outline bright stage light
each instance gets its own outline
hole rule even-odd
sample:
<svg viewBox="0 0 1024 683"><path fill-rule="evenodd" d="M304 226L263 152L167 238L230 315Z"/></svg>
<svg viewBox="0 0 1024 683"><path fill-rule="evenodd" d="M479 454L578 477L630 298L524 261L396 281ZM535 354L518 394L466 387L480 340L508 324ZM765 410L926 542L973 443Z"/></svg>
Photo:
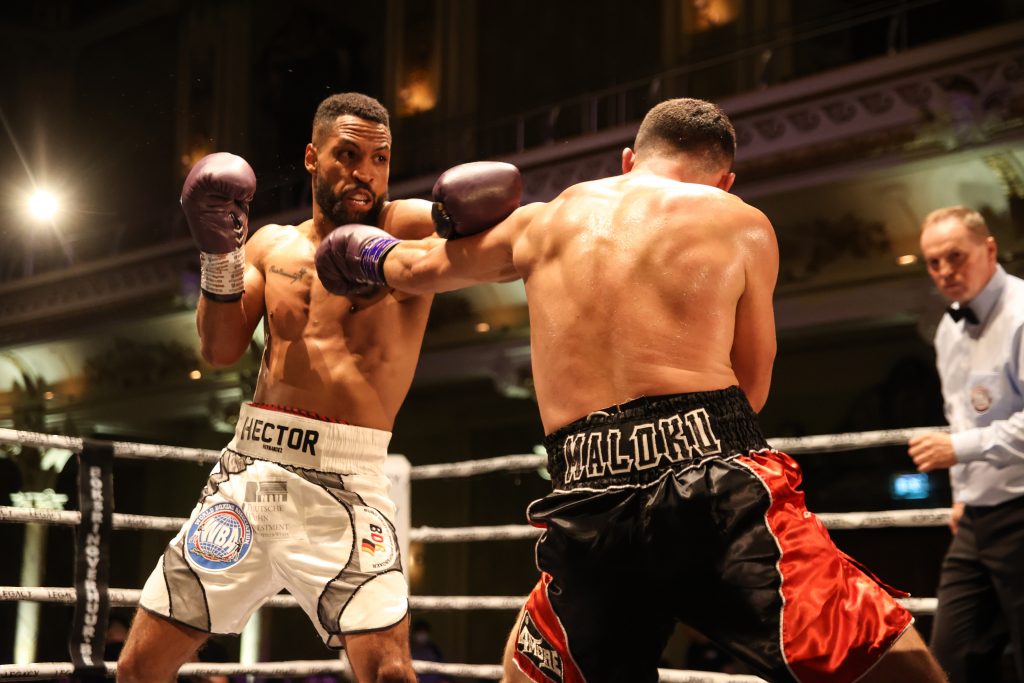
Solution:
<svg viewBox="0 0 1024 683"><path fill-rule="evenodd" d="M55 217L59 210L59 203L55 195L50 192L43 190L38 190L29 198L29 210L34 219L41 221L50 221Z"/></svg>

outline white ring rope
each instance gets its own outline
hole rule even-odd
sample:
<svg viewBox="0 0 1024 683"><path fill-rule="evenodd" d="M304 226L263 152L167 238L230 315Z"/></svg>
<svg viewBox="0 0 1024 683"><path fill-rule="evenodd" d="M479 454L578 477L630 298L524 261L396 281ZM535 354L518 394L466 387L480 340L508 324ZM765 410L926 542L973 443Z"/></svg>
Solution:
<svg viewBox="0 0 1024 683"><path fill-rule="evenodd" d="M896 510L873 512L832 513L818 513L818 518L830 529L855 529L901 527L939 527L948 525L951 513L950 508ZM482 526L443 528L433 527L416 527L410 530L410 540L417 542L461 542L532 539L539 537L543 530L529 525L494 525ZM40 522L72 526L79 525L81 514L76 511L63 511L33 508L0 506L0 522L36 523ZM153 517L141 515L114 513L112 522L115 529L139 529L177 532L188 519L172 517Z"/></svg>
<svg viewBox="0 0 1024 683"><path fill-rule="evenodd" d="M410 596L410 607L415 610L432 611L451 610L455 611L476 610L519 610L528 596ZM0 602L21 601L61 604L75 604L77 591L72 587L34 587L0 586ZM123 607L137 605L142 590L112 588L107 590L111 607ZM906 598L898 601L914 614L925 615L935 614L936 598ZM263 605L272 607L297 607L298 603L293 596L282 594L273 597Z"/></svg>
<svg viewBox="0 0 1024 683"><path fill-rule="evenodd" d="M781 437L768 439L769 444L774 448L792 455L848 451L872 447L906 445L911 437L936 432L948 432L948 426L898 429L801 437ZM523 472L546 466L546 455L527 454L523 455L509 455L463 462L413 466L411 479L428 479L466 477L497 472Z"/></svg>
<svg viewBox="0 0 1024 683"><path fill-rule="evenodd" d="M69 526L76 526L80 524L81 516L80 511L65 511L48 509L0 506L0 522L41 523L46 523ZM114 529L127 529L158 530L176 532L186 522L187 518L149 516L132 514L112 513L112 525Z"/></svg>
<svg viewBox="0 0 1024 683"><path fill-rule="evenodd" d="M426 543L443 543L508 540L535 539L541 535L542 529L523 524L499 525L443 528L433 527L417 527L410 529L409 537L410 541Z"/></svg>
<svg viewBox="0 0 1024 683"><path fill-rule="evenodd" d="M882 446L905 445L911 437L937 431L948 431L948 427L931 427L900 429L799 437L772 438L768 440L772 447L790 454L835 452ZM413 466L411 479L457 478L497 472L518 472L536 469L546 465L546 455L520 454L453 463ZM219 459L220 451L115 441L111 442L115 457L181 460L211 464ZM0 428L0 443L16 444L42 447L61 448L77 452L83 449L83 438Z"/></svg>
<svg viewBox="0 0 1024 683"><path fill-rule="evenodd" d="M161 459L182 460L203 463L216 462L220 456L219 451L171 446L114 441L110 443L113 447L115 457L143 459ZM83 449L83 439L79 437L45 434L33 432L0 428L0 443L24 445L39 447L59 448L79 452Z"/></svg>
<svg viewBox="0 0 1024 683"><path fill-rule="evenodd" d="M869 512L834 513L818 513L817 516L828 529L855 529L901 527L926 527L947 526L951 517L951 508L934 508L932 509L916 509Z"/></svg>
<svg viewBox="0 0 1024 683"><path fill-rule="evenodd" d="M453 610L457 611L470 610L501 610L518 611L524 604L527 596L410 596L410 605L412 609L428 611Z"/></svg>
<svg viewBox="0 0 1024 683"><path fill-rule="evenodd" d="M416 466L412 467L411 479L415 480L424 479L458 478L498 472L506 472L511 473L535 470L546 465L547 456L542 454L523 454L521 455L509 455L462 462L437 464Z"/></svg>
<svg viewBox="0 0 1024 683"><path fill-rule="evenodd" d="M410 596L410 608L418 610L518 610L525 602L527 596ZM34 587L0 586L0 602L23 601L62 604L74 604L76 600L76 590L72 587ZM140 589L125 589L109 588L108 592L110 605L114 607L135 606L141 595ZM293 596L282 594L271 597L264 605L272 607L294 607L299 605Z"/></svg>
<svg viewBox="0 0 1024 683"><path fill-rule="evenodd" d="M906 446L911 437L937 432L949 432L949 426L924 427L844 433L828 435L817 435L801 437L787 437L769 438L768 442L773 448L792 455L838 452L874 447L891 446Z"/></svg>
<svg viewBox="0 0 1024 683"><path fill-rule="evenodd" d="M246 664L224 663L191 663L183 665L179 671L179 676L200 676L254 674L269 677L292 676L307 676L325 673L348 673L350 669L346 663L340 659L328 660L303 660ZM501 665L479 665L432 662L413 660L413 668L418 673L433 673L457 677L481 678L494 680L501 679L502 669ZM71 676L75 672L70 662L20 665L0 665L0 680L40 680ZM659 669L659 680L668 683L763 683L763 679L754 676L721 674L709 672ZM116 662L105 662L106 676L111 677L116 673Z"/></svg>

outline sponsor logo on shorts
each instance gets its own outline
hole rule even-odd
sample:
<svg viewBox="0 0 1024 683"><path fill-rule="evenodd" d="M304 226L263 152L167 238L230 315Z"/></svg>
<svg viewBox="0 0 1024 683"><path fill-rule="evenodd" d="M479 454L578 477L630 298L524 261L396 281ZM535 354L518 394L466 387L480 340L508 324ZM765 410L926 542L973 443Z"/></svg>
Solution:
<svg viewBox="0 0 1024 683"><path fill-rule="evenodd" d="M278 481L250 481L246 482L245 502L250 503L279 503L288 502L287 481L280 480Z"/></svg>
<svg viewBox="0 0 1024 683"><path fill-rule="evenodd" d="M239 433L238 440L256 443L261 449L277 453L283 453L286 449L316 457L316 445L320 438L320 430L282 425L252 417L246 417Z"/></svg>
<svg viewBox="0 0 1024 683"><path fill-rule="evenodd" d="M360 571L374 573L390 569L397 564L398 556L397 539L390 525L379 511L373 508L355 505L353 509L355 520L355 538L359 540L359 561Z"/></svg>
<svg viewBox="0 0 1024 683"><path fill-rule="evenodd" d="M636 424L626 437L620 429L606 428L572 434L565 439L563 446L566 483L654 468L665 462L674 463L684 460L720 454L722 450L720 441L714 432L706 409L700 408L681 415L677 414L652 422Z"/></svg>
<svg viewBox="0 0 1024 683"><path fill-rule="evenodd" d="M992 395L986 386L977 385L971 388L970 397L971 404L975 411L982 414L990 409L993 403Z"/></svg>
<svg viewBox="0 0 1024 683"><path fill-rule="evenodd" d="M546 676L556 683L563 683L563 667L561 658L557 651L547 641L536 626L528 612L524 612L524 617L517 636L516 648L517 652L524 656Z"/></svg>
<svg viewBox="0 0 1024 683"><path fill-rule="evenodd" d="M185 543L188 558L194 565L210 571L222 571L238 563L246 556L252 544L253 532L249 521L241 509L232 503L224 502L213 505L202 512L192 524L188 532Z"/></svg>
<svg viewBox="0 0 1024 683"><path fill-rule="evenodd" d="M283 480L272 480L268 481L246 481L244 508L257 535L264 539L282 539L292 535L292 526L290 522L294 514L294 505L289 505L288 498L287 482Z"/></svg>

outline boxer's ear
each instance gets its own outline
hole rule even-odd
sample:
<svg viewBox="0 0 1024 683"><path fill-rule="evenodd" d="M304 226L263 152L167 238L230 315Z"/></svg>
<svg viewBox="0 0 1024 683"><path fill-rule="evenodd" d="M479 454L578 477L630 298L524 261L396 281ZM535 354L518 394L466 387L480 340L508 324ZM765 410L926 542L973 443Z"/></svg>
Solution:
<svg viewBox="0 0 1024 683"><path fill-rule="evenodd" d="M734 182L736 177L735 173L727 172L722 175L719 181L716 185L721 190L728 192L732 186Z"/></svg>
<svg viewBox="0 0 1024 683"><path fill-rule="evenodd" d="M623 149L622 154L622 173L625 174L630 172L634 168L636 161L636 153L629 147Z"/></svg>
<svg viewBox="0 0 1024 683"><path fill-rule="evenodd" d="M307 171L311 174L315 174L317 167L317 151L312 143L307 143L304 159L304 164Z"/></svg>

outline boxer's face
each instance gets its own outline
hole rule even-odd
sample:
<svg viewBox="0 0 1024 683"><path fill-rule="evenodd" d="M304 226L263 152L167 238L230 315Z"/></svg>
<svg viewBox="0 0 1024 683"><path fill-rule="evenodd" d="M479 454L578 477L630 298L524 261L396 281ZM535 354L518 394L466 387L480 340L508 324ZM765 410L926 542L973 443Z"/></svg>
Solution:
<svg viewBox="0 0 1024 683"><path fill-rule="evenodd" d="M921 248L929 274L942 294L949 300L967 304L979 294L996 270L996 247L993 237L983 238L973 235L959 218L950 218L925 227L921 235Z"/></svg>
<svg viewBox="0 0 1024 683"><path fill-rule="evenodd" d="M307 146L305 164L313 178L314 200L325 216L336 226L351 223L376 224L387 195L391 148L391 137L387 126L351 115L338 116L333 127Z"/></svg>

